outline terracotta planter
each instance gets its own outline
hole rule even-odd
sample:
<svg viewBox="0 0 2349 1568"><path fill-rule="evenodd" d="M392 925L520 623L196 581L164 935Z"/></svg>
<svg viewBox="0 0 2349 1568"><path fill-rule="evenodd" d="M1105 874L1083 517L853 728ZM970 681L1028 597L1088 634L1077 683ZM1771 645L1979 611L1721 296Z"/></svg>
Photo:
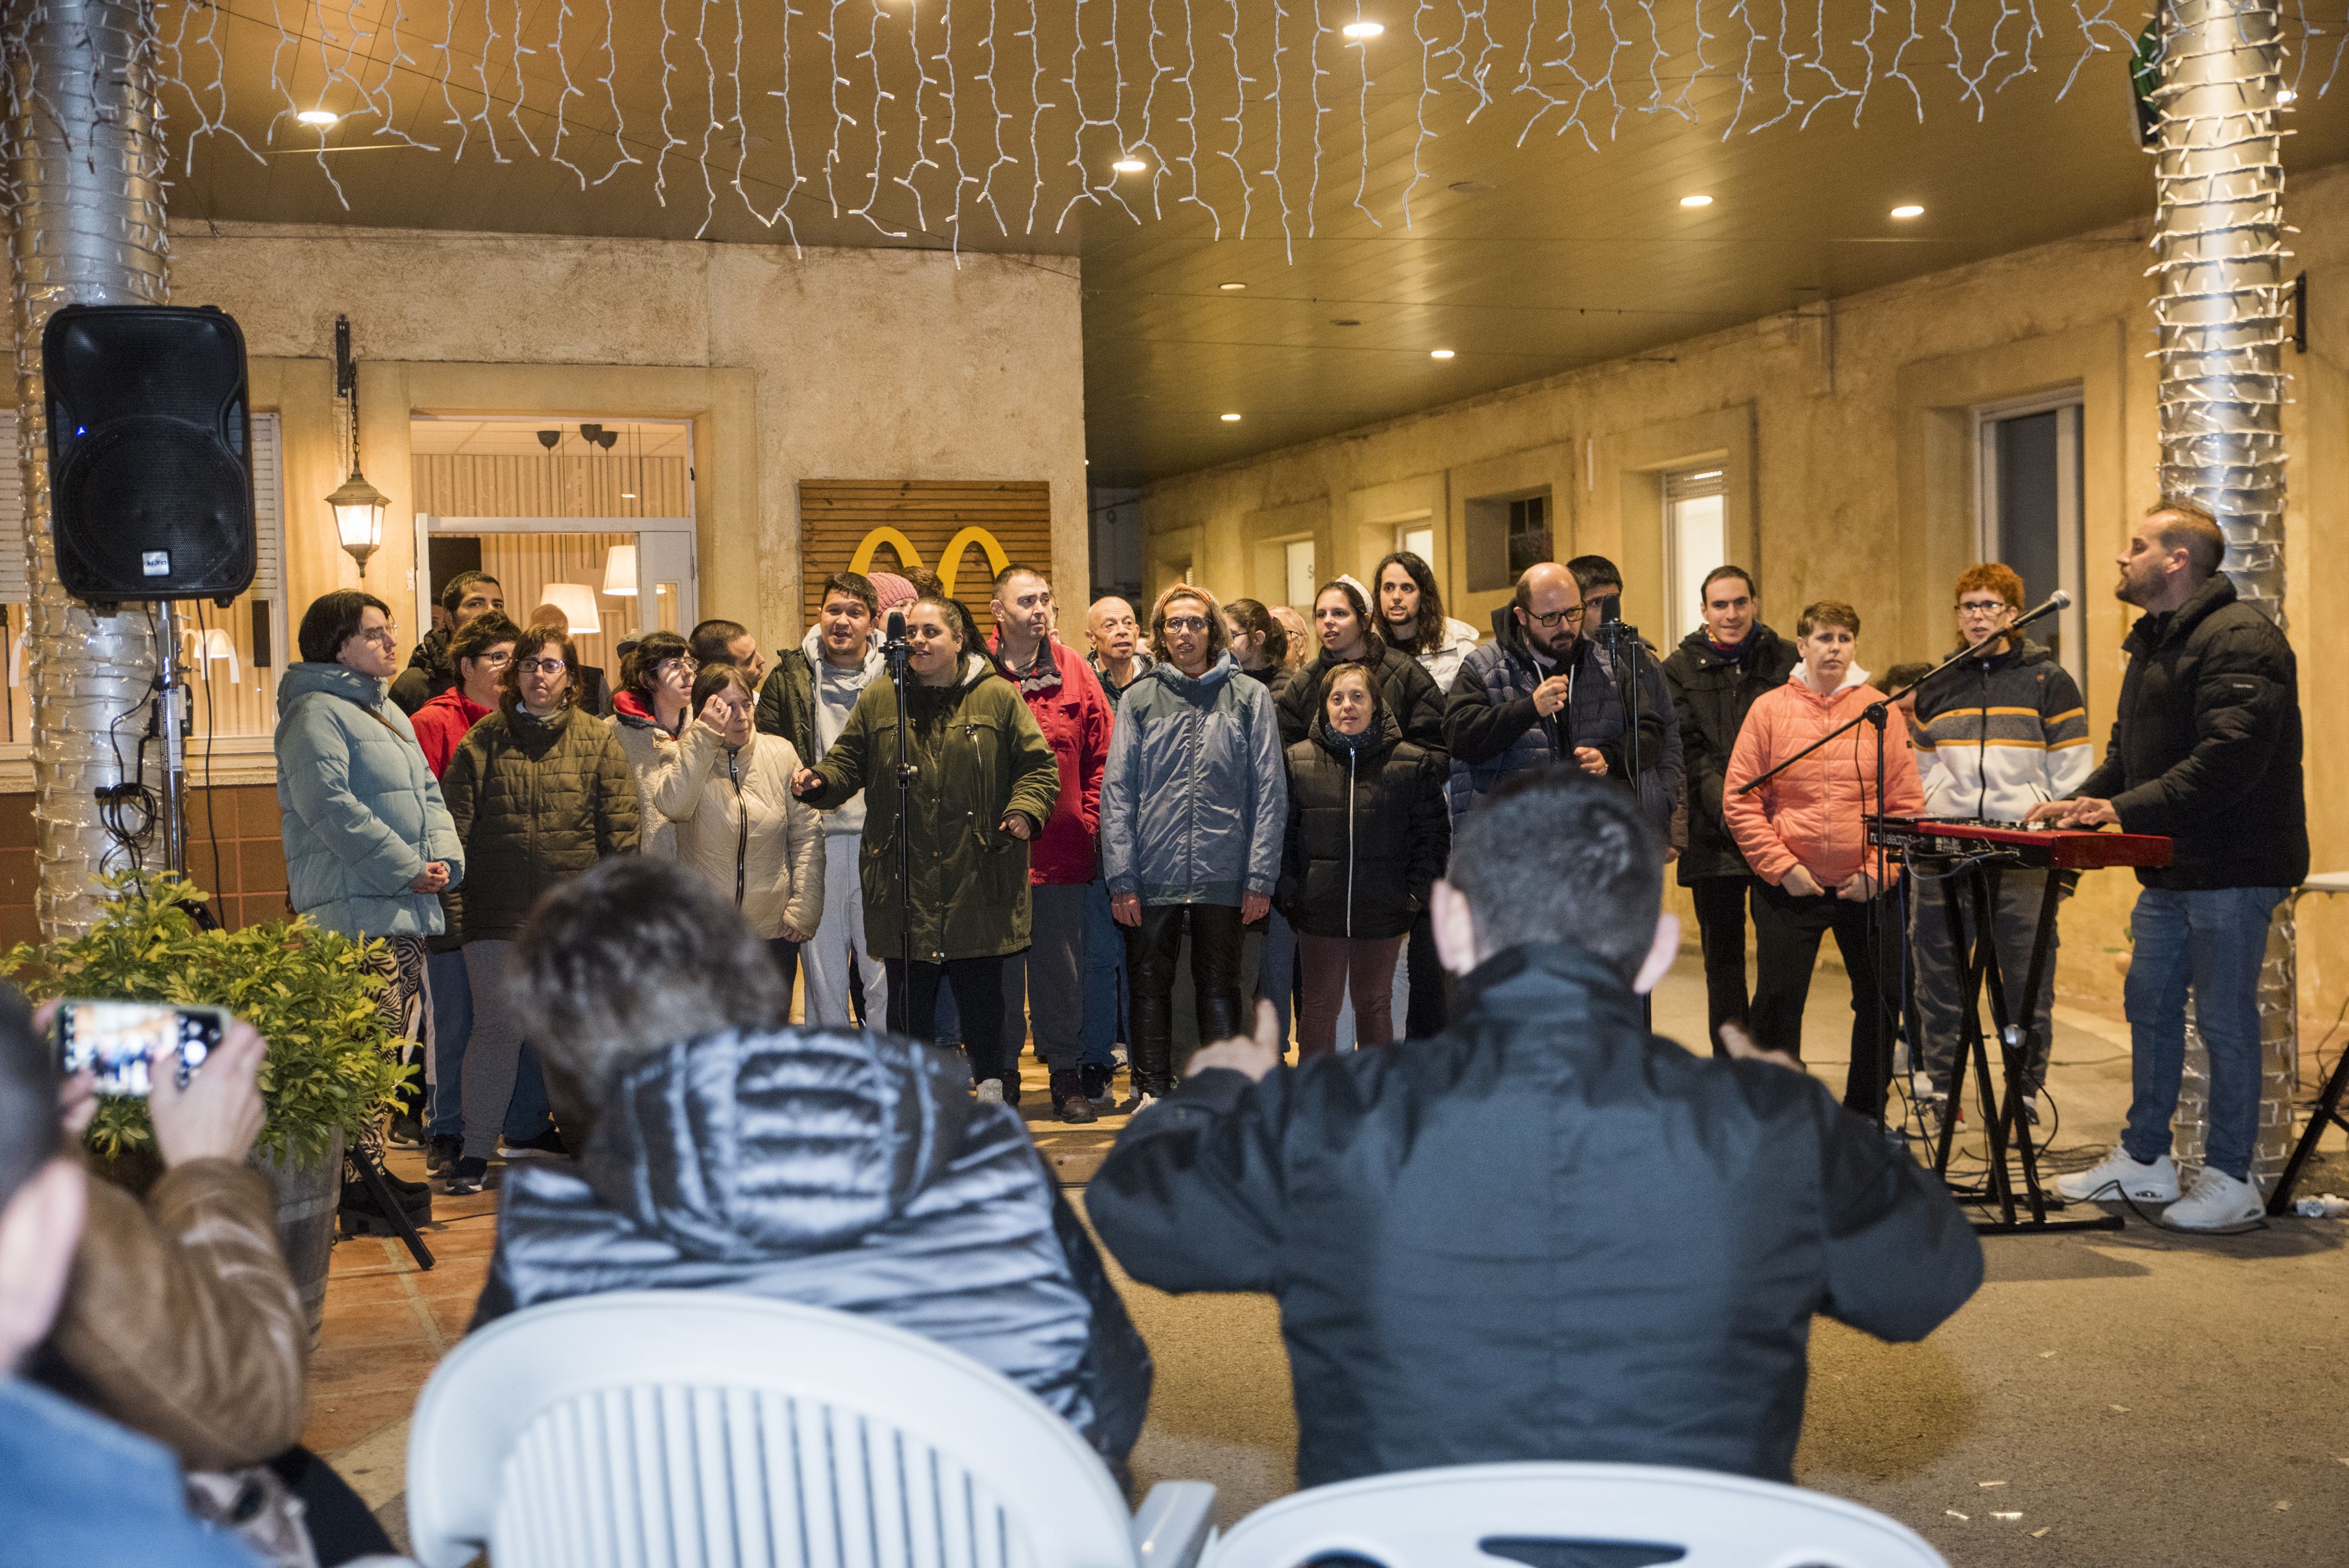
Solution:
<svg viewBox="0 0 2349 1568"><path fill-rule="evenodd" d="M251 1162L270 1181L275 1199L276 1226L281 1250L298 1293L315 1348L321 1330L326 1291L344 1166L344 1139L338 1130L321 1158L309 1165L289 1166L254 1155Z"/></svg>

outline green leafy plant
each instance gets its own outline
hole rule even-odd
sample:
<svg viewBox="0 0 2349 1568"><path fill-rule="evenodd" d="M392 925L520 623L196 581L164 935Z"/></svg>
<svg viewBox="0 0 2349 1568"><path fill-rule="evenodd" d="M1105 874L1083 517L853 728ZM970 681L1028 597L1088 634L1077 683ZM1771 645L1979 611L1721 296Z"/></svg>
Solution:
<svg viewBox="0 0 2349 1568"><path fill-rule="evenodd" d="M372 1127L386 1103L412 1073L393 1054L404 1042L391 1038L378 1010L385 977L366 966L372 944L321 928L304 916L229 931L200 927L193 913L207 898L189 879L173 873L121 872L106 879L109 895L96 924L83 936L43 944L19 943L0 955L0 975L11 976L36 1002L56 996L216 1005L255 1026L268 1044L258 1083L268 1114L257 1147L267 1156L302 1165L321 1157L339 1129L348 1146ZM109 1160L153 1147L144 1099L103 1099L88 1137L95 1152Z"/></svg>

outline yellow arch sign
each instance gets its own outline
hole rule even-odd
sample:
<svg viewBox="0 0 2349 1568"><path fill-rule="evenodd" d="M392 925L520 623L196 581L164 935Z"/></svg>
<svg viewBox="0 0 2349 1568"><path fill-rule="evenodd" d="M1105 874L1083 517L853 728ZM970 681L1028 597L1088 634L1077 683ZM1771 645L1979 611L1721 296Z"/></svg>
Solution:
<svg viewBox="0 0 2349 1568"><path fill-rule="evenodd" d="M941 555L941 585L947 597L955 596L957 576L966 551L974 542L980 546L988 562L990 580L1010 563L1009 554L988 530L972 524L957 532ZM873 557L880 544L886 543L895 550L900 561L915 570L924 566L920 553L905 535L892 526L874 527L862 541L850 559L849 570L861 574L869 572Z"/></svg>

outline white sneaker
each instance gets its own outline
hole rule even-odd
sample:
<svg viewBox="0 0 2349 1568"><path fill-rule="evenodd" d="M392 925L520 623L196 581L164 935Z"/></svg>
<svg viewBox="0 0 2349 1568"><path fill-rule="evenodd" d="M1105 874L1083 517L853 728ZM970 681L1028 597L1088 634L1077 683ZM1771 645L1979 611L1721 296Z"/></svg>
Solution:
<svg viewBox="0 0 2349 1568"><path fill-rule="evenodd" d="M2257 1185L2205 1166L2197 1175L2186 1196L2163 1211L2162 1223L2173 1229L2200 1232L2230 1230L2252 1224L2263 1219L2264 1206Z"/></svg>
<svg viewBox="0 0 2349 1568"><path fill-rule="evenodd" d="M1133 1114L1138 1114L1159 1102L1159 1097L1148 1092L1138 1095Z"/></svg>
<svg viewBox="0 0 2349 1568"><path fill-rule="evenodd" d="M2054 1183L2058 1194L2068 1200L2078 1202L2127 1198L2147 1202L2171 1202L2178 1197L2177 1169L2167 1153L2151 1162L2139 1162L2128 1155L2124 1148L2117 1145L2110 1155L2090 1170L2060 1177Z"/></svg>
<svg viewBox="0 0 2349 1568"><path fill-rule="evenodd" d="M979 1104L1001 1104L1005 1102L1003 1082L999 1078L991 1078L981 1081L977 1085L976 1099Z"/></svg>

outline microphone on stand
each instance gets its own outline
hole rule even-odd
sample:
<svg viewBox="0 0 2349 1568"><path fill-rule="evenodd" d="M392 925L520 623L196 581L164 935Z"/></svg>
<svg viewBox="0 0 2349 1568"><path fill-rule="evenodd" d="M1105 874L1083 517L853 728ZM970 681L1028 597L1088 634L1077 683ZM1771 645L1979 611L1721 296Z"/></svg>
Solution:
<svg viewBox="0 0 2349 1568"><path fill-rule="evenodd" d="M903 643L905 634L905 623L903 611L893 608L887 614L885 625L885 643Z"/></svg>
<svg viewBox="0 0 2349 1568"><path fill-rule="evenodd" d="M2069 593L2059 589L2042 603L2020 614L2016 618L2008 624L2007 630L2013 630L2072 604L2073 599Z"/></svg>

